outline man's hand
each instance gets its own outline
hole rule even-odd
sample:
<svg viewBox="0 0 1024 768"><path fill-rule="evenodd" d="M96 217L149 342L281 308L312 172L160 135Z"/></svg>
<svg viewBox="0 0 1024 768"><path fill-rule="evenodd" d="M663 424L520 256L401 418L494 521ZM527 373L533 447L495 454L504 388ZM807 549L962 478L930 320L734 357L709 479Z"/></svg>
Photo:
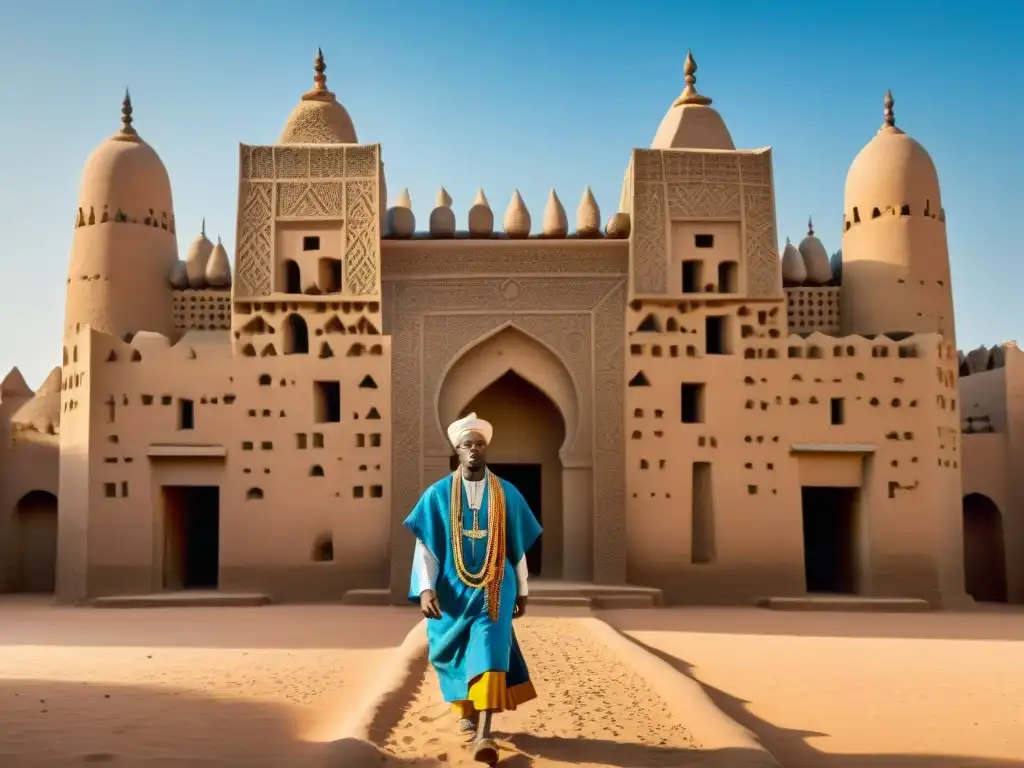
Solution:
<svg viewBox="0 0 1024 768"><path fill-rule="evenodd" d="M436 592L428 589L421 592L420 599L421 610L424 617L428 619L441 619L442 615Z"/></svg>
<svg viewBox="0 0 1024 768"><path fill-rule="evenodd" d="M518 596L516 600L513 615L514 619L520 618L525 615L528 602L528 596Z"/></svg>

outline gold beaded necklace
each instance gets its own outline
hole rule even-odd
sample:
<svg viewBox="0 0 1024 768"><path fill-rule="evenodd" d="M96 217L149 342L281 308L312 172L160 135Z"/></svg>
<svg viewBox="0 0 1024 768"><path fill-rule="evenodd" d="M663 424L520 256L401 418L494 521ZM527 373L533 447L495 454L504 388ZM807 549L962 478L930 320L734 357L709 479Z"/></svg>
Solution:
<svg viewBox="0 0 1024 768"><path fill-rule="evenodd" d="M473 573L466 567L463 550L462 481L461 468L455 471L452 476L450 511L450 524L453 559L458 577L466 586L486 589L486 601L489 618L493 621L497 620L501 588L505 570L504 565L506 545L506 507L504 493L500 481L496 481L490 471L486 470L485 479L488 498L487 547L483 563L479 571ZM474 528L478 528L478 519L474 520Z"/></svg>

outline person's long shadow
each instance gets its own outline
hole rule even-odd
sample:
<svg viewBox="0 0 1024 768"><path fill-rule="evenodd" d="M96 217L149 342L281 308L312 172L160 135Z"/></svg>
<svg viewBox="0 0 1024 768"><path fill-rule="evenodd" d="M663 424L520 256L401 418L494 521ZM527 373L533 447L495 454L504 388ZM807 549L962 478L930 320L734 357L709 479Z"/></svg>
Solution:
<svg viewBox="0 0 1024 768"><path fill-rule="evenodd" d="M756 735L764 746L774 755L786 755L785 768L1024 768L1024 760L991 759L966 756L913 754L823 754L806 742L808 738L828 735L820 732L781 728L757 717L749 711L749 702L699 681L689 663L643 643L635 638L627 636L630 640L698 683L720 711ZM644 767L645 763L630 763L630 766ZM913 733L907 733L908 740L913 740ZM649 763L658 766L663 764Z"/></svg>

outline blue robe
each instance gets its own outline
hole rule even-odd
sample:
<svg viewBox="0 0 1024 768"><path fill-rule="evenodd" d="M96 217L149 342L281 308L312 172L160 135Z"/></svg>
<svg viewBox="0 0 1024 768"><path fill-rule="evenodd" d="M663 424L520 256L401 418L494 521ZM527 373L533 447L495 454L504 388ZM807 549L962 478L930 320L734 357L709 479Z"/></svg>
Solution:
<svg viewBox="0 0 1024 768"><path fill-rule="evenodd" d="M466 700L471 681L485 672L505 672L508 689L529 682L529 674L512 627L513 610L518 591L514 567L537 540L542 530L522 495L512 484L493 475L495 481L501 482L506 500L506 547L505 572L501 588L497 621L492 622L488 615L485 589L466 586L459 578L453 562L450 533L450 510L452 475L447 475L426 490L404 524L438 561L438 578L435 587L443 618L427 622L430 661L437 672L443 697L448 703ZM468 571L476 573L483 566L487 548L487 537L476 540L463 536L463 557ZM419 576L413 568L408 599L418 604L421 592L432 585L419 584ZM485 486L479 514L479 528L487 530L489 491ZM462 496L463 530L472 529L472 513L463 485Z"/></svg>

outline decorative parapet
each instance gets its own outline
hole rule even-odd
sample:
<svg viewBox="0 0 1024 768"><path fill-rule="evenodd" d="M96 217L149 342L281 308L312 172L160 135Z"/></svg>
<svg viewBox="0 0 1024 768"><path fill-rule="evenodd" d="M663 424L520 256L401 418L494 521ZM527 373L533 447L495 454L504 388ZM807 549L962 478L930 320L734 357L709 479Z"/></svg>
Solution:
<svg viewBox="0 0 1024 768"><path fill-rule="evenodd" d="M431 213L428 230L417 232L409 190L403 190L387 213L384 237L392 240L411 239L592 239L596 238L627 239L630 233L630 216L625 213L616 213L609 218L603 233L600 228L601 214L597 203L588 185L584 191L576 211L575 226L571 227L564 207L554 189L550 191L541 222L541 231L531 235L532 217L518 190L514 191L508 207L504 213L502 231L498 232L494 229L494 213L482 189L477 194L468 211L466 229L458 230L452 199L444 188L439 189L434 208Z"/></svg>

